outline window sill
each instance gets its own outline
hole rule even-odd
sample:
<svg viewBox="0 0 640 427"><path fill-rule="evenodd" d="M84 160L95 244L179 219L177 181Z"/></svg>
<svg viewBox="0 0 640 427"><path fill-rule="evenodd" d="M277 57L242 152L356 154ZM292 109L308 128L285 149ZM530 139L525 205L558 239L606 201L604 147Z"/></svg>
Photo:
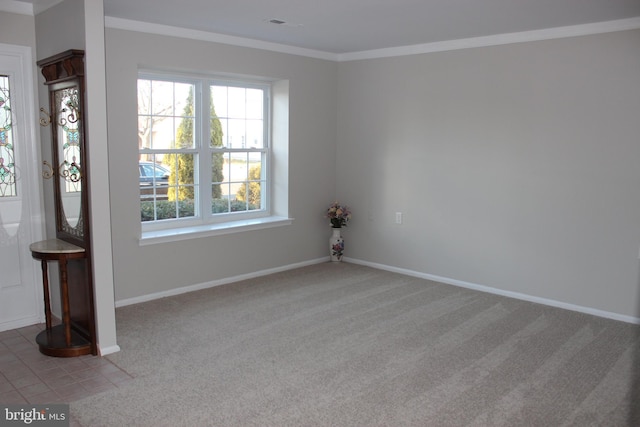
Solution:
<svg viewBox="0 0 640 427"><path fill-rule="evenodd" d="M211 224L196 226L175 228L163 230L146 231L142 233L139 243L141 246L162 243L228 234L284 226L289 225L293 222L293 218L272 216L268 217Z"/></svg>

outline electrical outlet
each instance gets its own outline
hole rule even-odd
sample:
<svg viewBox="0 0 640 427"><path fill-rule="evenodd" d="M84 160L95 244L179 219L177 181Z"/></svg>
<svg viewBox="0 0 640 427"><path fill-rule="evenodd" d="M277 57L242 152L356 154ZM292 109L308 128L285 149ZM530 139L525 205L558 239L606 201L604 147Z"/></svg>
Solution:
<svg viewBox="0 0 640 427"><path fill-rule="evenodd" d="M396 212L395 215L395 223L398 224L402 224L402 220L403 220L402 216L402 212Z"/></svg>

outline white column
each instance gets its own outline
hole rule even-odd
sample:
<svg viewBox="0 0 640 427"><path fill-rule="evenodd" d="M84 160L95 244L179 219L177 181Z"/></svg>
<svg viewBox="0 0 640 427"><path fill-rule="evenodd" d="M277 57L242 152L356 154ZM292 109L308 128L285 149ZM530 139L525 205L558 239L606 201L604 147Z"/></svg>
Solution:
<svg viewBox="0 0 640 427"><path fill-rule="evenodd" d="M92 254L95 295L96 330L99 353L103 355L120 351L116 338L115 308L110 211L107 123L106 69L105 50L104 19L103 0L85 0L85 35L86 41L85 56L88 124L87 153L91 170L89 178L89 183L91 192L89 196L92 237Z"/></svg>

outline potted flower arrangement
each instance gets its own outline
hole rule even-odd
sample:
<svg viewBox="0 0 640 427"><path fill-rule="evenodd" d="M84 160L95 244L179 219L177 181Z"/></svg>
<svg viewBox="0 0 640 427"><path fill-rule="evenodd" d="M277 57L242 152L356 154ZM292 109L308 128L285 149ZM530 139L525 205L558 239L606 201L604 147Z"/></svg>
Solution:
<svg viewBox="0 0 640 427"><path fill-rule="evenodd" d="M347 226L348 221L350 220L352 215L350 209L346 206L342 205L335 201L327 210L326 215L330 220L333 231L333 233L329 241L329 249L331 261L338 262L342 260L344 249L344 240L340 233L340 229Z"/></svg>
<svg viewBox="0 0 640 427"><path fill-rule="evenodd" d="M348 222L351 218L352 214L348 206L343 206L337 201L332 204L328 207L326 216L330 219L332 228L339 228L346 227Z"/></svg>

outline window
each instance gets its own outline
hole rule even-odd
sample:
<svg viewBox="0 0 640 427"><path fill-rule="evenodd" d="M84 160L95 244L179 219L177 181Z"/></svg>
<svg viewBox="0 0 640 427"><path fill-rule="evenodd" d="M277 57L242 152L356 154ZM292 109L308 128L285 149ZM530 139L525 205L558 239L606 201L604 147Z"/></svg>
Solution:
<svg viewBox="0 0 640 427"><path fill-rule="evenodd" d="M140 73L137 86L138 108L138 133L141 219L143 231L224 223L270 216L270 184L269 180L271 152L270 135L270 85L260 82L242 82L203 78L167 76L155 73Z"/></svg>
<svg viewBox="0 0 640 427"><path fill-rule="evenodd" d="M14 155L12 123L11 98L9 87L9 76L5 75L0 75L0 198L5 198L17 196L16 179L16 173L14 159Z"/></svg>

